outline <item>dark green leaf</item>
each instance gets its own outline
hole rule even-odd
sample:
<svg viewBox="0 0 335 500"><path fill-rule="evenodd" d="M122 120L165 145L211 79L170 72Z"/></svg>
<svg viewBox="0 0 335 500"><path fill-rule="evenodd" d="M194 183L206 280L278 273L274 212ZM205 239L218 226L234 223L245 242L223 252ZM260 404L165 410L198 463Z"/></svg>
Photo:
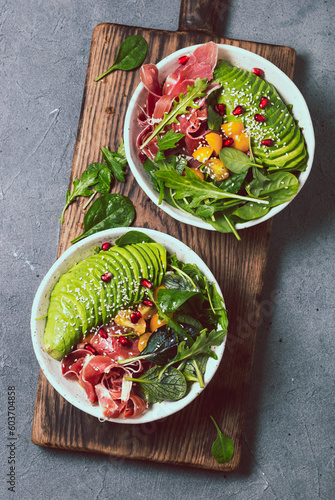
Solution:
<svg viewBox="0 0 335 500"><path fill-rule="evenodd" d="M158 181L154 174L158 169L157 165L148 158L149 159L146 159L143 165L144 169L149 173L152 179L154 189L159 192L162 185L162 182Z"/></svg>
<svg viewBox="0 0 335 500"><path fill-rule="evenodd" d="M121 182L125 182L125 176L127 163L124 157L119 153L112 152L102 146L101 150L103 157L103 159L115 178L117 180Z"/></svg>
<svg viewBox="0 0 335 500"><path fill-rule="evenodd" d="M180 274L170 271L165 273L162 284L164 285L166 289L177 289L187 291L201 291L195 285L194 283L186 273Z"/></svg>
<svg viewBox="0 0 335 500"><path fill-rule="evenodd" d="M219 154L219 156L223 164L233 173L240 174L248 171L248 170L253 164L248 156L244 153L236 149L232 148L222 148Z"/></svg>
<svg viewBox="0 0 335 500"><path fill-rule="evenodd" d="M185 302L201 292L195 291L187 291L172 289L162 289L158 291L158 302L160 307L164 313L170 313L175 311L181 307Z"/></svg>
<svg viewBox="0 0 335 500"><path fill-rule="evenodd" d="M98 168L93 168L89 171L85 170L82 174L80 181L77 176L75 178L73 182L73 188L71 194L69 189L66 194L66 203L64 207L60 218L60 222L63 223L64 221L64 215L65 211L70 204L74 201L76 197L81 196L88 196L92 195L92 191L89 188L93 186L98 182L99 170Z"/></svg>
<svg viewBox="0 0 335 500"><path fill-rule="evenodd" d="M247 174L247 171L246 171L239 174L235 174L230 176L225 180L219 183L218 186L221 189L227 192L236 193L240 190L245 179Z"/></svg>
<svg viewBox="0 0 335 500"><path fill-rule="evenodd" d="M155 242L154 240L144 233L135 230L133 231L129 231L127 232L115 241L115 245L119 246L120 247L125 246L130 244L141 243L146 243Z"/></svg>
<svg viewBox="0 0 335 500"><path fill-rule="evenodd" d="M102 74L93 81L99 80L108 74L112 71L116 69L127 70L131 70L136 68L141 65L145 58L146 57L148 45L146 41L142 36L138 35L132 35L124 40L121 44L118 51L116 58L112 66Z"/></svg>
<svg viewBox="0 0 335 500"><path fill-rule="evenodd" d="M180 139L184 137L184 134L174 132L174 130L172 129L168 131L161 138L158 134L157 139L157 141L159 149L159 150L156 156L155 161L157 161L161 159L165 159L165 155L161 152L171 149L175 148Z"/></svg>
<svg viewBox="0 0 335 500"><path fill-rule="evenodd" d="M269 203L268 207L273 207L291 200L296 194L299 188L299 182L296 176L289 172L282 171L267 175L260 192L258 188L260 182L255 180L255 184L253 185L254 180L250 184L249 189L253 195L255 188L261 197L266 197Z"/></svg>
<svg viewBox="0 0 335 500"><path fill-rule="evenodd" d="M210 416L216 428L218 435L212 446L211 451L213 456L218 463L225 463L230 461L233 456L234 452L234 446L232 440L227 436L222 433L213 417Z"/></svg>
<svg viewBox="0 0 335 500"><path fill-rule="evenodd" d="M118 227L126 227L131 224L135 216L135 210L131 201L126 197L121 194L112 193L114 194L107 194L99 198L95 201L87 212L84 219L84 226L85 232L72 241L73 243L85 237L103 230Z"/></svg>
<svg viewBox="0 0 335 500"><path fill-rule="evenodd" d="M200 355L195 358L190 360L187 360L184 368L183 369L183 373L185 377L188 382L199 382L200 387L204 387L203 377L205 373L207 363L209 358L205 355Z"/></svg>
<svg viewBox="0 0 335 500"><path fill-rule="evenodd" d="M243 221L253 220L261 217L268 213L269 209L269 205L265 207L256 203L250 202L243 205L236 209L233 213L234 216L239 217L239 218L245 220Z"/></svg>
<svg viewBox="0 0 335 500"><path fill-rule="evenodd" d="M208 128L214 131L216 131L220 130L220 128L223 122L223 117L219 115L219 114L215 112L212 106L208 106Z"/></svg>
<svg viewBox="0 0 335 500"><path fill-rule="evenodd" d="M160 377L160 369L157 367L152 367L140 377L132 379L135 382L140 384L142 391L146 397L148 403L167 401L176 401L184 397L186 393L187 387L186 379L180 371L173 367L168 368Z"/></svg>
<svg viewBox="0 0 335 500"><path fill-rule="evenodd" d="M94 186L94 191L95 191L101 194L105 194L109 192L111 184L112 176L110 169L105 165L100 163L93 163L89 165L88 164L87 171L89 172L92 170L98 170L98 181Z"/></svg>

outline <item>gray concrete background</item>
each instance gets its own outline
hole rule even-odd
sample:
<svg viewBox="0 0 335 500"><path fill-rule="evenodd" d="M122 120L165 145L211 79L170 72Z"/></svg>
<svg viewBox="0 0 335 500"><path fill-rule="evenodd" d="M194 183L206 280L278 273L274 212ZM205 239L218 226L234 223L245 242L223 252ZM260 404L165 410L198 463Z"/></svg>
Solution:
<svg viewBox="0 0 335 500"><path fill-rule="evenodd" d="M1 498L30 500L61 499L184 499L292 500L334 499L334 404L332 392L334 385L334 160L334 35L331 19L335 18L334 3L325 0L229 1L220 34L231 38L293 46L297 52L295 82L305 97L312 115L317 139L316 158L311 176L298 198L275 218L264 295L263 323L259 331L248 414L243 440L243 456L240 469L232 474L221 474L157 464L117 460L102 456L43 449L31 444L30 437L39 368L31 345L29 327L31 303L40 281L55 260L60 230L58 221L68 184L93 28L100 22L107 22L173 30L178 28L179 1L119 0L2 0L0 4L1 96L0 132L1 150L1 327ZM16 494L7 491L7 386L16 386L17 407Z"/></svg>

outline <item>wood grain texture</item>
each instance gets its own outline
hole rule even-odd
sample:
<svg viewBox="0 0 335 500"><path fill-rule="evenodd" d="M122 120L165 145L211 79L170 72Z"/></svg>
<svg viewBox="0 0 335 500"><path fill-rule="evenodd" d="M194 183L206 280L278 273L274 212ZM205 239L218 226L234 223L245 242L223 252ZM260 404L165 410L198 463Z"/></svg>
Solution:
<svg viewBox="0 0 335 500"><path fill-rule="evenodd" d="M224 471L234 470L238 465L241 454L241 435L245 420L257 330L260 319L260 305L271 227L271 220L241 233L242 241L238 242L234 236L199 229L179 223L156 207L139 187L130 172L125 184L118 183L112 190L130 197L136 208L135 226L156 229L179 238L197 252L213 272L221 286L226 302L230 322L227 343L222 363L214 379L200 396L183 411L162 421L141 425L121 425L108 422L102 423L71 406L54 390L41 372L38 386L32 434L33 443L44 446L103 453L116 457L142 459ZM105 24L101 24L94 30L74 157L70 185L75 175L79 176L90 162L101 160L100 146L106 146L114 151L121 139L123 124L128 102L139 81L139 71L125 72L115 71L101 82L94 83L93 79L109 67L114 58L121 41L133 34L140 34L149 42L147 61L157 62L169 53L186 46L211 40L241 47L257 53L273 62L292 78L296 51L291 48L224 39L195 32L166 32ZM62 254L70 245L70 240L82 232L84 199L71 204L67 212L61 233L58 254ZM210 419L212 414L224 432L233 438L235 449L234 456L228 464L218 464L211 455L211 445L217 434Z"/></svg>

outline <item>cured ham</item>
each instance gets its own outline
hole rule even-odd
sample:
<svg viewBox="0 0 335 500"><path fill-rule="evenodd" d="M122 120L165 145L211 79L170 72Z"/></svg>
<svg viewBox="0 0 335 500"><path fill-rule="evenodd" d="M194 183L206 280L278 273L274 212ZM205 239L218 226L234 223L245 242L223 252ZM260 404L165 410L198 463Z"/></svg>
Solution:
<svg viewBox="0 0 335 500"><path fill-rule="evenodd" d="M196 78L213 80L213 71L217 62L218 48L214 42L210 42L199 47L187 57L185 62L179 65L166 79L160 88L158 70L155 65L149 64L142 66L140 74L142 83L148 92L145 109L139 114L138 121L143 129L138 136L136 143L139 152L139 157L142 162L147 158L154 160L158 150L157 137L153 139L140 150L141 146L151 134L158 123L164 118L164 114L170 111L174 102L180 94L185 94L189 86L194 85ZM209 84L206 91L206 96L198 101L199 108L188 108L189 113L178 116L178 122L172 125L174 131L184 134L185 138L181 140L181 147L187 156L191 156L194 150L199 146L199 142L209 131L207 127L207 108L206 99L210 93L221 86L217 84Z"/></svg>

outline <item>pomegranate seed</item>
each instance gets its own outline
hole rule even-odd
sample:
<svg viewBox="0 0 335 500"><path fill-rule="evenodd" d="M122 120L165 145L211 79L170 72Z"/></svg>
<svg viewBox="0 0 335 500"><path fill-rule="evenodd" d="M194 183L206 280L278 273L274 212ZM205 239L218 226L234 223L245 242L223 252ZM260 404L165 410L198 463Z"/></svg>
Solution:
<svg viewBox="0 0 335 500"><path fill-rule="evenodd" d="M182 56L178 59L178 63L181 65L184 65L189 59L189 57L185 55L186 56Z"/></svg>
<svg viewBox="0 0 335 500"><path fill-rule="evenodd" d="M91 344L87 343L84 345L84 349L95 355L96 354L96 350L95 349Z"/></svg>
<svg viewBox="0 0 335 500"><path fill-rule="evenodd" d="M259 107L262 109L264 109L268 106L269 102L269 99L266 97L262 97L260 101Z"/></svg>
<svg viewBox="0 0 335 500"><path fill-rule="evenodd" d="M98 333L103 339L107 339L108 337L108 335L106 331L102 328L100 328L98 332Z"/></svg>
<svg viewBox="0 0 335 500"><path fill-rule="evenodd" d="M249 158L251 155L249 149L246 153Z"/></svg>
<svg viewBox="0 0 335 500"><path fill-rule="evenodd" d="M218 104L214 106L214 108L215 112L216 112L220 115L222 116L226 114L226 105L222 104Z"/></svg>
<svg viewBox="0 0 335 500"><path fill-rule="evenodd" d="M273 146L274 142L272 139L264 139L266 140L262 140L261 143L263 145L269 147Z"/></svg>
<svg viewBox="0 0 335 500"><path fill-rule="evenodd" d="M152 307L154 306L154 304L151 300L147 299L144 299L143 302L143 304L147 306Z"/></svg>
<svg viewBox="0 0 335 500"><path fill-rule="evenodd" d="M108 242L104 242L101 247L103 251L106 251L110 249L112 245Z"/></svg>
<svg viewBox="0 0 335 500"><path fill-rule="evenodd" d="M234 142L234 139L232 138L228 138L224 140L222 146L223 147L227 147L231 146Z"/></svg>
<svg viewBox="0 0 335 500"><path fill-rule="evenodd" d="M110 272L106 272L105 274L101 276L101 280L106 283L110 282L112 278L112 273Z"/></svg>
<svg viewBox="0 0 335 500"><path fill-rule="evenodd" d="M131 313L130 318L132 323L134 324L138 323L138 322L142 317L142 315L140 311L135 311L137 312Z"/></svg>
<svg viewBox="0 0 335 500"><path fill-rule="evenodd" d="M239 115L243 114L243 110L242 106L238 106L233 110L232 114L235 116L239 116Z"/></svg>
<svg viewBox="0 0 335 500"><path fill-rule="evenodd" d="M121 335L118 339L121 345L125 346L128 345L128 339L126 337L122 336Z"/></svg>
<svg viewBox="0 0 335 500"><path fill-rule="evenodd" d="M141 279L141 285L149 289L151 289L152 288L152 284L149 280L145 279Z"/></svg>
<svg viewBox="0 0 335 500"><path fill-rule="evenodd" d="M260 122L265 122L267 121L266 117L262 115L257 113L257 114L254 115L254 117L255 121Z"/></svg>
<svg viewBox="0 0 335 500"><path fill-rule="evenodd" d="M264 71L262 69L258 68L253 68L253 70L252 70L254 74L262 78L264 78Z"/></svg>

